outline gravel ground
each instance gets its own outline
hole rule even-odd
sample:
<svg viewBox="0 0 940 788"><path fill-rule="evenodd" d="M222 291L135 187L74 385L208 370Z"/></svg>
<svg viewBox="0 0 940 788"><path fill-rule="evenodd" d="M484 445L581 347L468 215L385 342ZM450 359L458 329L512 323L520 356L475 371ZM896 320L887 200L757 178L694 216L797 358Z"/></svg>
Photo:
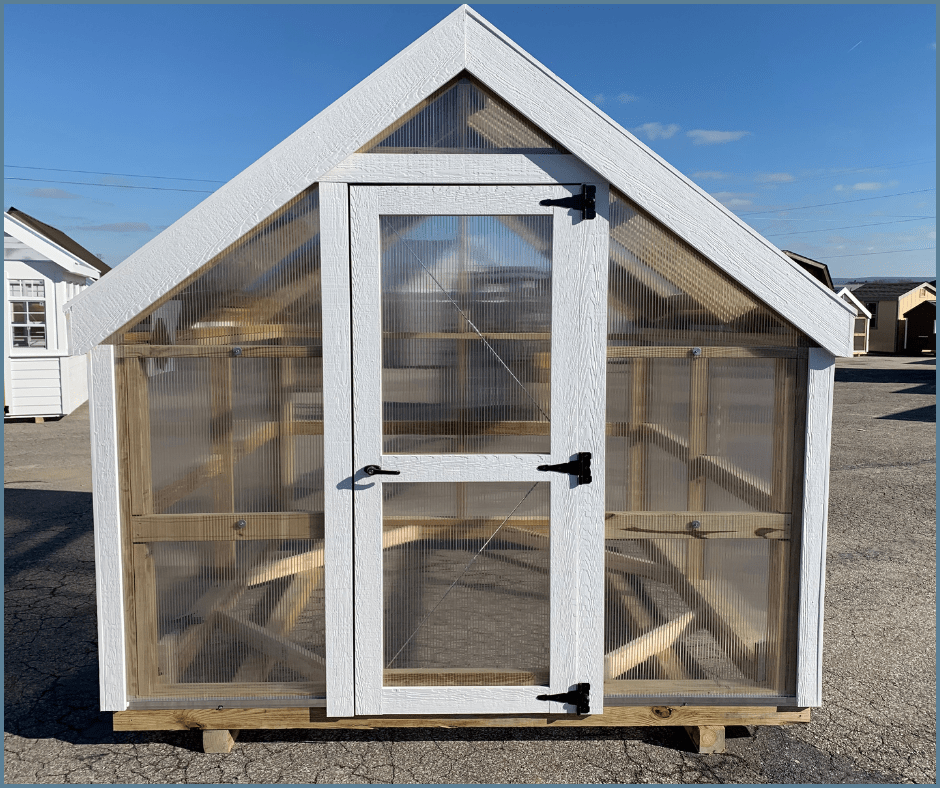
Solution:
<svg viewBox="0 0 940 788"><path fill-rule="evenodd" d="M838 362L830 495L823 705L808 726L729 728L726 754L697 755L681 729L659 728L541 731L513 730L243 731L231 755L203 755L199 734L191 732L112 733L109 715L97 711L97 667L92 527L87 406L59 422L5 424L5 782L10 783L744 783L935 783L935 529L935 360L871 356Z"/></svg>

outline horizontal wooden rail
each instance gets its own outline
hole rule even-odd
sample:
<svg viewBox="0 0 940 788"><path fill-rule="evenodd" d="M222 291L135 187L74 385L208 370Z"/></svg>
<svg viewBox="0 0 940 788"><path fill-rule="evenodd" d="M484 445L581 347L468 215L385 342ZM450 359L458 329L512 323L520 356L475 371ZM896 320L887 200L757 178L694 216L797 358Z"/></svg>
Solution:
<svg viewBox="0 0 940 788"><path fill-rule="evenodd" d="M239 358L298 358L322 356L322 348L318 345L313 346L297 345L237 345L233 344L205 345L162 345L143 344L122 346L122 357L130 358L236 357L235 352L237 348Z"/></svg>
<svg viewBox="0 0 940 788"><path fill-rule="evenodd" d="M165 514L136 516L131 518L133 542L182 541L218 541L272 539L323 539L323 513L287 512L267 513L193 514ZM242 520L247 524L239 529L236 524Z"/></svg>
<svg viewBox="0 0 940 788"><path fill-rule="evenodd" d="M113 713L113 729L127 731L211 729L343 729L406 728L527 727L551 728L566 727L726 725L779 725L811 722L810 708L780 711L777 706L663 706L607 707L603 714L583 716L570 714L552 715L502 715L467 717L430 716L430 715L328 718L325 708L218 709L132 710Z"/></svg>
<svg viewBox="0 0 940 788"><path fill-rule="evenodd" d="M693 356L694 346L607 346L607 360L634 358L691 358L695 357L706 358L806 358L807 348L747 346L738 347L704 346L697 348L701 352Z"/></svg>
<svg viewBox="0 0 940 788"><path fill-rule="evenodd" d="M288 339L319 339L322 332L295 325L271 325L242 323L237 325L207 326L203 327L177 330L175 334L176 343L199 342L209 344L235 344L241 342ZM122 336L122 346L148 344L153 340L152 332L128 332Z"/></svg>

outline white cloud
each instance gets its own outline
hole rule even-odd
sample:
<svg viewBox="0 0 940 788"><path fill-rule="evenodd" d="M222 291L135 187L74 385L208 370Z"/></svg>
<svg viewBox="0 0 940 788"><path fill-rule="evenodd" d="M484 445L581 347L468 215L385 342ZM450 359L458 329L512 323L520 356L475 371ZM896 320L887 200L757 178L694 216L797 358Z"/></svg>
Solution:
<svg viewBox="0 0 940 788"><path fill-rule="evenodd" d="M753 204L752 200L747 198L753 197L753 194L729 192L715 192L710 195L729 208L737 208L748 207Z"/></svg>
<svg viewBox="0 0 940 788"><path fill-rule="evenodd" d="M727 131L705 130L692 130L687 132L687 136L693 140L693 144L699 145L706 144L719 144L736 141L751 133L747 131Z"/></svg>
<svg viewBox="0 0 940 788"><path fill-rule="evenodd" d="M889 186L897 185L897 181L893 181L889 184L878 182L861 182L850 185L839 184L834 187L834 191L843 191L847 190L862 191L874 191L883 189Z"/></svg>
<svg viewBox="0 0 940 788"><path fill-rule="evenodd" d="M627 103L638 100L637 96L624 92L617 95L617 100L622 103Z"/></svg>
<svg viewBox="0 0 940 788"><path fill-rule="evenodd" d="M760 183L789 183L795 180L794 176L788 173L763 173L756 176L756 181Z"/></svg>
<svg viewBox="0 0 940 788"><path fill-rule="evenodd" d="M52 188L40 187L34 188L27 192L25 196L38 198L67 199L77 198L80 196L58 188Z"/></svg>
<svg viewBox="0 0 940 788"><path fill-rule="evenodd" d="M144 232L152 232L152 228L147 223L139 222L122 222L120 223L106 224L76 228L87 231L95 231L121 233Z"/></svg>
<svg viewBox="0 0 940 788"><path fill-rule="evenodd" d="M701 171L703 172L698 172L693 175L693 179L710 179L719 180L731 177L731 173L719 171Z"/></svg>
<svg viewBox="0 0 940 788"><path fill-rule="evenodd" d="M634 133L644 136L651 141L659 139L668 139L674 136L680 130L680 126L673 124L666 125L656 122L649 122L634 129Z"/></svg>

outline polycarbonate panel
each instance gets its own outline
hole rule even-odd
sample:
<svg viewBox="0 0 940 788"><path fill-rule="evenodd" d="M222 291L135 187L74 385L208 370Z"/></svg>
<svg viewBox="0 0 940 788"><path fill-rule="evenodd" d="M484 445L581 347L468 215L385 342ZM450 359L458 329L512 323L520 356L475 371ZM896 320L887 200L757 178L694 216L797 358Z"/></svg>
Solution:
<svg viewBox="0 0 940 788"><path fill-rule="evenodd" d="M549 483L387 483L383 485L384 682L385 686L546 685L549 678L550 568Z"/></svg>
<svg viewBox="0 0 940 788"><path fill-rule="evenodd" d="M714 464L730 472L723 474L706 475L706 497L705 508L709 511L772 511L770 497L774 464L774 411L778 401L775 397L776 369L788 363L771 359L709 359L708 364L708 404L706 454ZM789 447L790 430L779 438L778 454L785 455ZM766 492L766 498L762 501L757 491ZM780 379L779 385L785 385L787 381ZM785 419L790 413L782 413Z"/></svg>
<svg viewBox="0 0 940 788"><path fill-rule="evenodd" d="M686 346L797 346L799 339L798 332L692 248L623 195L611 188L610 215L609 343L615 346L652 346L663 345Z"/></svg>
<svg viewBox="0 0 940 788"><path fill-rule="evenodd" d="M193 699L248 694L259 697L290 696L325 697L324 603L322 539L227 542L155 542L148 545L154 581L157 674L154 694L168 698Z"/></svg>
<svg viewBox="0 0 940 788"><path fill-rule="evenodd" d="M441 88L385 130L361 149L361 153L524 153L567 153L564 149L485 87L466 75L462 75Z"/></svg>
<svg viewBox="0 0 940 788"><path fill-rule="evenodd" d="M144 359L148 387L151 465L154 513L219 513L234 512L323 511L322 379L320 358L252 358L240 357ZM136 359L126 359L127 363L142 363Z"/></svg>
<svg viewBox="0 0 940 788"><path fill-rule="evenodd" d="M162 345L303 345L319 348L321 315L319 222L319 202L317 188L312 186L208 263L199 273L162 299L128 332L117 335L118 343Z"/></svg>
<svg viewBox="0 0 940 788"><path fill-rule="evenodd" d="M382 344L383 451L387 454L549 453L552 262L552 216L381 216Z"/></svg>
<svg viewBox="0 0 940 788"><path fill-rule="evenodd" d="M605 607L605 694L608 698L636 696L788 696L787 678L793 651L786 641L787 557L789 542L759 539L723 539L713 540L675 539L607 540L607 589Z"/></svg>

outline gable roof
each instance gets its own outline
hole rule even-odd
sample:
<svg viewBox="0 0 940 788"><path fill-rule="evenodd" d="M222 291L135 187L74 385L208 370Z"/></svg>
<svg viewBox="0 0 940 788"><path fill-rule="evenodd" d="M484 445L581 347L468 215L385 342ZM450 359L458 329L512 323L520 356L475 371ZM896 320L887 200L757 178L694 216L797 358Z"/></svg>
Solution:
<svg viewBox="0 0 940 788"><path fill-rule="evenodd" d="M862 315L870 319L873 315L853 293L850 289L844 287L836 293L842 299L854 305L858 311L859 315Z"/></svg>
<svg viewBox="0 0 940 788"><path fill-rule="evenodd" d="M831 276L827 265L823 263L787 250L782 250L784 254L788 256L822 284L830 290L835 290Z"/></svg>
<svg viewBox="0 0 940 788"><path fill-rule="evenodd" d="M449 16L127 259L99 285L78 295L69 305L71 353L83 353L112 334L267 217L357 151L464 70L782 316L834 355L852 355L852 309L766 240L464 4Z"/></svg>
<svg viewBox="0 0 940 788"><path fill-rule="evenodd" d="M904 282L876 282L866 283L852 289L853 294L860 300L867 302L888 301L897 301L902 297L920 288L925 287L935 291L935 287L927 282L919 282L908 281Z"/></svg>
<svg viewBox="0 0 940 788"><path fill-rule="evenodd" d="M98 271L99 277L112 269L89 251L63 232L11 206L5 215L14 219L19 223L76 258L88 264ZM24 237L18 237L24 233L17 234L15 230L9 233L22 242L35 248L35 245ZM62 265L63 260L50 256L53 261ZM71 271L75 273L88 274L84 271ZM43 249L36 250L45 253ZM5 221L5 231L7 225Z"/></svg>

